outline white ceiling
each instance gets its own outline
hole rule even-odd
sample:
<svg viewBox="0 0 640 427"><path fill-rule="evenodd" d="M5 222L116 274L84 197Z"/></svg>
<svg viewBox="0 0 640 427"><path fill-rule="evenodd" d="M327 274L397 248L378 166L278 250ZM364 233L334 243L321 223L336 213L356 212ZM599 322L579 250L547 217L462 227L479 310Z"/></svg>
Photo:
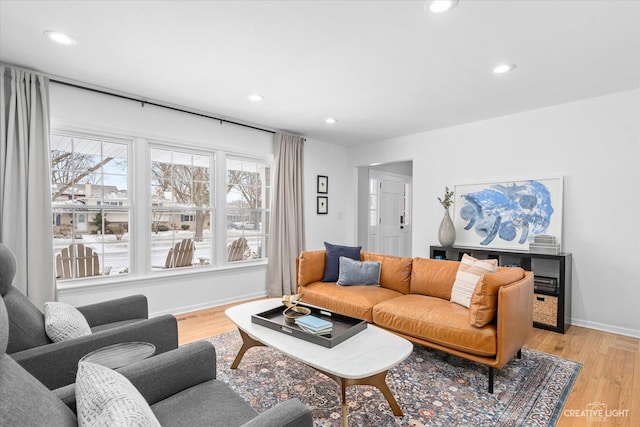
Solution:
<svg viewBox="0 0 640 427"><path fill-rule="evenodd" d="M370 142L640 87L640 1L591 0L503 1L460 0L455 10L439 15L424 12L424 1L0 1L0 61L115 90L334 143L349 145ZM48 29L62 30L77 39L76 47L58 46L42 35ZM505 75L494 75L490 70L501 60L517 64L517 69ZM250 93L261 93L266 99L256 104L245 99ZM328 116L340 120L334 126L323 123Z"/></svg>

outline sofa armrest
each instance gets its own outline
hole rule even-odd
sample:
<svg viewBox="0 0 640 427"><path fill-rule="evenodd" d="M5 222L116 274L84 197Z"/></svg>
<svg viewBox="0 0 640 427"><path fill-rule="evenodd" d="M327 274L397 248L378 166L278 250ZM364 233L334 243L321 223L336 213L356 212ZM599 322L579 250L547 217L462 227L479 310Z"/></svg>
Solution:
<svg viewBox="0 0 640 427"><path fill-rule="evenodd" d="M524 278L512 284L501 287L498 294L497 323L497 349L496 364L498 368L502 368L525 344L532 332L533 328L533 273L527 271Z"/></svg>
<svg viewBox="0 0 640 427"><path fill-rule="evenodd" d="M326 257L326 250L317 250L315 251L303 251L296 259L296 269L297 287L302 286L322 280L324 276Z"/></svg>
<svg viewBox="0 0 640 427"><path fill-rule="evenodd" d="M125 320L138 319L148 319L148 302L146 296L142 295L135 295L84 306L76 307L83 315L91 327Z"/></svg>
<svg viewBox="0 0 640 427"><path fill-rule="evenodd" d="M208 341L198 341L165 353L119 369L118 372L127 377L136 388L145 398L150 406L186 389L205 382L216 379L216 354L215 347Z"/></svg>
<svg viewBox="0 0 640 427"><path fill-rule="evenodd" d="M274 407L262 413L255 418L242 425L242 427L313 427L313 419L311 410L302 403L298 399L294 398L280 403Z"/></svg>
<svg viewBox="0 0 640 427"><path fill-rule="evenodd" d="M90 352L109 345L126 342L148 342L156 345L156 354L161 354L178 347L178 337L177 322L174 316L165 315L94 333L83 337L33 348L9 355L32 375L46 386L52 390L75 382L75 377L79 360Z"/></svg>
<svg viewBox="0 0 640 427"><path fill-rule="evenodd" d="M215 349L211 343L204 341L199 341L116 370L128 379L136 388L150 405L152 405L193 386L216 379L216 354ZM75 384L70 384L53 391L55 395L76 413Z"/></svg>

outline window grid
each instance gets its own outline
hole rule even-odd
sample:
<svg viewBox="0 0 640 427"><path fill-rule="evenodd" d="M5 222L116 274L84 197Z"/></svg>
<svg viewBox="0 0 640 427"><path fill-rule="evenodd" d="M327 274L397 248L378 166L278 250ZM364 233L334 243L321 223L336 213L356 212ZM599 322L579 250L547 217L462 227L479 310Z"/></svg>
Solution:
<svg viewBox="0 0 640 427"><path fill-rule="evenodd" d="M129 243L130 205L128 193L129 159L130 142L91 136L53 133L51 137L51 191L53 218L52 225L57 279L63 280L90 277L127 274L129 270Z"/></svg>
<svg viewBox="0 0 640 427"><path fill-rule="evenodd" d="M212 217L212 188L214 188L213 173L214 153L210 153L183 149L177 150L154 145L150 148L151 166L151 199L150 204L151 226L150 242L151 254L151 266L153 270L163 270L212 264L214 232Z"/></svg>
<svg viewBox="0 0 640 427"><path fill-rule="evenodd" d="M58 281L95 279L99 277L123 278L131 272L131 259L142 260L138 254L142 252L151 265L145 268L143 262L134 272L141 275L159 271L175 271L179 267L221 266L267 258L271 193L271 164L262 157L239 156L220 150L199 150L121 137L98 135L82 131L55 130L51 135L51 190L53 214L52 224ZM139 165L132 156L134 143L146 147L137 153L148 153L149 169L146 179L134 178L132 165ZM141 202L148 207L133 217L131 194L149 194ZM192 241L194 246L191 253L187 243L185 252L175 246L186 240ZM215 226L214 216L216 205L222 208L216 221L228 221L220 227ZM216 175L216 166L225 169ZM66 274L62 264L69 267Z"/></svg>

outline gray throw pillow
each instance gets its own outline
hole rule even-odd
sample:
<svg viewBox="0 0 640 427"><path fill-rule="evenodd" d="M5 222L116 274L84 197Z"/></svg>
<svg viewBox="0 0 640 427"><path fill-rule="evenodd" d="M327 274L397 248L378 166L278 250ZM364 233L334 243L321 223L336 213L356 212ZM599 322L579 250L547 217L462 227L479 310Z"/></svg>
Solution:
<svg viewBox="0 0 640 427"><path fill-rule="evenodd" d="M46 302L44 305L45 331L46 333L53 342L58 342L76 338L91 334L91 328L83 315L74 307L66 303L58 302Z"/></svg>
<svg viewBox="0 0 640 427"><path fill-rule="evenodd" d="M338 285L348 286L351 285L379 285L380 279L380 274L381 262L377 261L355 261L347 257L339 257L339 276L337 282Z"/></svg>
<svg viewBox="0 0 640 427"><path fill-rule="evenodd" d="M79 426L135 426L139 427L154 426L161 426L145 399L127 378L117 372L103 366L87 362L80 362L78 368L76 379L76 397L78 421Z"/></svg>

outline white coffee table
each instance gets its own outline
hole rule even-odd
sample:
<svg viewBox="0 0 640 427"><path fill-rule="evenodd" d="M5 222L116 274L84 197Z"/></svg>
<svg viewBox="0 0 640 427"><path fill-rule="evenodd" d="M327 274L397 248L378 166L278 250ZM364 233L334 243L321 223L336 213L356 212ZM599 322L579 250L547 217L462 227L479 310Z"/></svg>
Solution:
<svg viewBox="0 0 640 427"><path fill-rule="evenodd" d="M413 345L409 341L375 326L369 324L366 329L334 347L326 348L251 322L251 316L282 305L280 298L254 301L229 308L224 312L238 328L244 342L230 368L236 369L246 351L255 346L268 346L315 369L336 381L341 386L343 425L347 426L347 411L345 391L349 385L371 385L376 387L382 392L396 416L403 416L402 411L386 383L386 372L407 358L413 350Z"/></svg>

